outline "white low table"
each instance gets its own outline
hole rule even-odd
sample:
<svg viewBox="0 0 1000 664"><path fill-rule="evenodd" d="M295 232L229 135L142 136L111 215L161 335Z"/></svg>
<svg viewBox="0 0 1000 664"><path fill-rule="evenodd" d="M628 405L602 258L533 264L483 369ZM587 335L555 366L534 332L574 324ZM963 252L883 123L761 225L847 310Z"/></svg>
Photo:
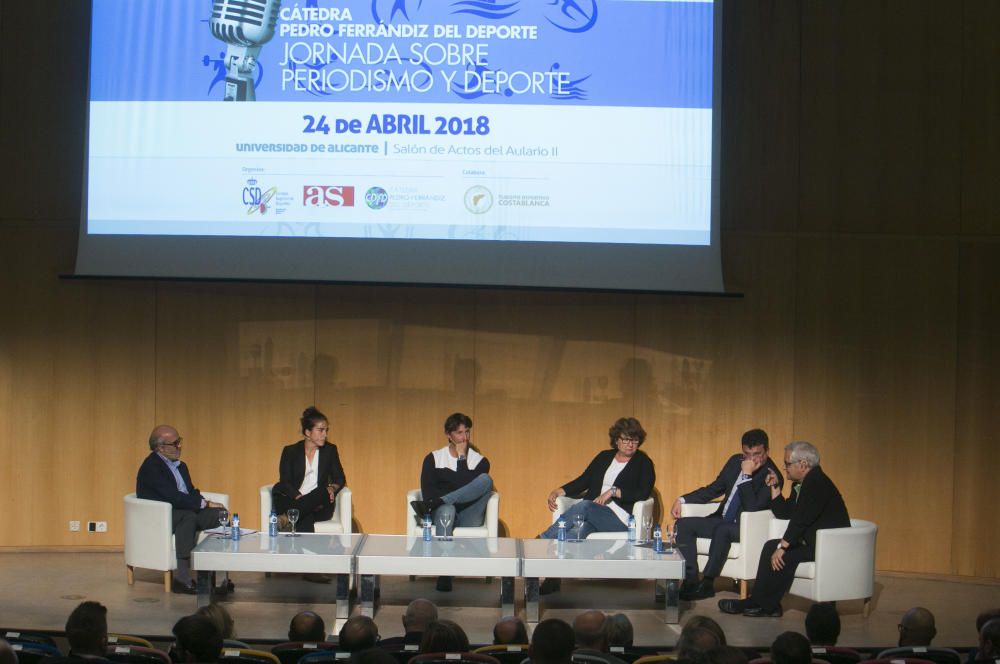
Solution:
<svg viewBox="0 0 1000 664"><path fill-rule="evenodd" d="M294 537L282 532L276 539L258 532L236 541L210 535L192 550L191 567L199 572L198 591L198 606L210 603L215 586L214 579L208 578L218 571L244 571L274 573L315 573L335 575L335 623L349 618L349 582L353 569L354 553L366 536L359 534L325 534L301 533Z"/></svg>
<svg viewBox="0 0 1000 664"><path fill-rule="evenodd" d="M465 576L500 577L500 602L503 615L512 615L514 611L514 578L519 576L520 561L517 540L509 538L460 537L447 540L436 538L427 543L420 537L397 535L368 535L356 553L356 571L361 577L361 606L363 615L374 616L374 596L378 575Z"/></svg>
<svg viewBox="0 0 1000 664"><path fill-rule="evenodd" d="M659 596L659 581L666 581L664 619L666 623L679 623L678 581L684 578L684 558L678 551L656 554L651 547L635 546L623 539L614 540L592 539L576 542L539 539L522 540L522 575L525 579L525 603L527 622L534 623L539 621L539 577L594 579L656 579L654 602Z"/></svg>

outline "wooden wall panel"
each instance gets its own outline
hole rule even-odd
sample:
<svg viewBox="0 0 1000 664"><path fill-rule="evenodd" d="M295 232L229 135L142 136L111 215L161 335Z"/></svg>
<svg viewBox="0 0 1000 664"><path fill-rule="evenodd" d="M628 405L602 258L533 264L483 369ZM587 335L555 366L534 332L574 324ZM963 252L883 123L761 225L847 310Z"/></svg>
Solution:
<svg viewBox="0 0 1000 664"><path fill-rule="evenodd" d="M959 108L962 74L961 11L944 11L936 0L846 0L838 2L802 2L802 79L800 229L900 233L940 233L957 231L959 223L961 157Z"/></svg>
<svg viewBox="0 0 1000 664"><path fill-rule="evenodd" d="M958 353L957 418L954 485L954 521L952 542L953 574L1000 578L1000 560L997 555L1000 545L1000 534L997 529L996 505L1000 505L1000 489L996 480L997 434L1000 427L1000 328L1000 241L968 242L961 246Z"/></svg>
<svg viewBox="0 0 1000 664"><path fill-rule="evenodd" d="M800 62L800 4L793 0L768 0L760 1L728 0L724 4L721 189L726 193L721 200L722 229L794 231L798 214Z"/></svg>
<svg viewBox="0 0 1000 664"><path fill-rule="evenodd" d="M677 496L712 481L728 456L740 451L740 437L745 430L760 427L767 431L773 445L778 447L789 438L792 429L794 288L794 242L788 238L746 235L726 234L724 258L729 270L728 287L746 293L741 299L639 297L636 351L636 413L655 436L648 451L658 464L658 489L664 514Z"/></svg>
<svg viewBox="0 0 1000 664"><path fill-rule="evenodd" d="M56 277L71 261L76 235L69 229L7 227L0 238L0 258L9 271L1 291L4 303L3 362L9 373L0 383L9 385L0 421L6 420L0 452L0 467L5 468L0 499L21 517L22 526L0 532L0 546L97 546L121 544L122 497L134 484L134 472L127 442L152 419L153 311L150 284L63 282ZM108 534L69 533L69 520L109 522Z"/></svg>
<svg viewBox="0 0 1000 664"><path fill-rule="evenodd" d="M956 331L953 308L957 293L955 244L946 240L864 240L844 238L800 239L796 306L795 437L813 442L820 450L824 467L844 495L851 516L879 522L878 568L948 574L951 563L939 546L914 546L914 542L926 540L929 525L937 542L951 541L952 465L961 462L954 457Z"/></svg>
<svg viewBox="0 0 1000 664"><path fill-rule="evenodd" d="M475 413L476 440L495 468L492 476L501 495L501 510L506 532L519 537L533 537L551 523L551 515L546 506L546 496L553 489L578 476L597 452L608 447L607 429L620 417L634 415L634 299L626 295L580 294L494 291L479 293L475 342L476 390ZM653 432L647 446L657 448L658 432Z"/></svg>
<svg viewBox="0 0 1000 664"><path fill-rule="evenodd" d="M298 420L303 408L313 402L312 364L315 351L314 286L296 285L162 283L158 285L156 315L156 422L173 424L185 439L183 454L198 489L230 493L232 507L248 524L259 524L259 486L276 481L281 447L300 438ZM138 463L148 452L147 431L133 442Z"/></svg>
<svg viewBox="0 0 1000 664"><path fill-rule="evenodd" d="M1000 124L997 120L1000 116L1000 31L1000 3L976 0L963 1L962 52L961 130L962 233L1000 235Z"/></svg>
<svg viewBox="0 0 1000 664"><path fill-rule="evenodd" d="M428 452L444 444L443 423L447 416L459 410L475 418L474 440L479 442L481 430L474 413L474 291L367 287L357 288L328 286L317 289L316 403L331 419L331 431L338 446L354 497L354 519L364 532L404 533L405 492L418 487L422 460Z"/></svg>

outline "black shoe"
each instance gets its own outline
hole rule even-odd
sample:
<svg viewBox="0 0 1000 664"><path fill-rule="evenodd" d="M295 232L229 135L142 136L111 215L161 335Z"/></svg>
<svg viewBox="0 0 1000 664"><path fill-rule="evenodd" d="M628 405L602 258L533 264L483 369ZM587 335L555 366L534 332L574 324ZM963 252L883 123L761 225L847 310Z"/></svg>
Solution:
<svg viewBox="0 0 1000 664"><path fill-rule="evenodd" d="M745 600L727 599L723 599L718 602L719 609L724 613L731 614L742 614L747 607L747 603Z"/></svg>
<svg viewBox="0 0 1000 664"><path fill-rule="evenodd" d="M692 588L686 594L682 591L680 595L680 599L688 601L694 601L714 597L714 578L704 578Z"/></svg>
<svg viewBox="0 0 1000 664"><path fill-rule="evenodd" d="M451 592L453 587L452 581L453 577L449 576L439 576L436 585L436 590L440 592Z"/></svg>
<svg viewBox="0 0 1000 664"><path fill-rule="evenodd" d="M314 583L323 584L327 584L331 583L332 579L331 575L326 574L316 573L306 573L302 575L303 580Z"/></svg>
<svg viewBox="0 0 1000 664"><path fill-rule="evenodd" d="M427 502L420 500L413 500L410 504L416 515L418 523L422 523L423 516L432 512L427 507Z"/></svg>
<svg viewBox="0 0 1000 664"><path fill-rule="evenodd" d="M172 583L171 592L178 594L184 594L193 595L197 594L196 585L192 582L185 583L175 579Z"/></svg>
<svg viewBox="0 0 1000 664"><path fill-rule="evenodd" d="M743 610L742 615L749 617L767 617L778 618L782 617L783 613L781 606L779 604L774 610L768 611L760 607L750 607Z"/></svg>
<svg viewBox="0 0 1000 664"><path fill-rule="evenodd" d="M539 595L548 595L557 592L561 589L561 579L548 577L543 581L539 588Z"/></svg>

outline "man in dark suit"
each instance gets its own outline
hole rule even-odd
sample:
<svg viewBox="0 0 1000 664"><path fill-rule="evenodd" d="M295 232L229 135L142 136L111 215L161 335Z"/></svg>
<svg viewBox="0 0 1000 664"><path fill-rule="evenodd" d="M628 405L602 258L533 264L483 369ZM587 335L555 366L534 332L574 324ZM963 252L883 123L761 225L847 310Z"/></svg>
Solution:
<svg viewBox="0 0 1000 664"><path fill-rule="evenodd" d="M137 475L136 492L138 498L167 502L172 505L173 528L177 560L172 589L176 593L192 594L196 593L190 570L190 557L196 541L197 532L219 525L219 510L225 507L221 504L206 500L193 485L187 466L181 461L182 439L174 427L167 425L159 425L152 430L149 439L150 453L141 465Z"/></svg>
<svg viewBox="0 0 1000 664"><path fill-rule="evenodd" d="M676 520L677 546L685 560L685 580L680 593L681 599L691 601L714 596L714 580L720 574L728 556L731 544L739 541L739 515L745 511L753 512L768 509L771 502L771 491L765 482L768 472L773 472L778 477L777 468L769 456L769 438L762 429L754 429L744 433L741 440L742 454L736 454L729 458L713 483L677 498L670 512ZM714 514L706 517L680 517L683 503L704 504L724 495ZM698 577L696 541L698 537L711 539L708 557L700 583Z"/></svg>
<svg viewBox="0 0 1000 664"><path fill-rule="evenodd" d="M718 602L721 611L732 614L740 613L753 617L779 617L783 614L780 601L791 586L799 563L815 559L816 532L820 529L850 527L850 520L846 506L838 489L820 467L820 456L818 450L808 442L797 441L785 446L784 465L787 478L793 482L791 495L785 499L781 494L776 474L769 473L766 481L771 488L772 496L771 509L776 518L789 520L783 538L766 542L761 554L755 584L750 597L746 600L723 599Z"/></svg>

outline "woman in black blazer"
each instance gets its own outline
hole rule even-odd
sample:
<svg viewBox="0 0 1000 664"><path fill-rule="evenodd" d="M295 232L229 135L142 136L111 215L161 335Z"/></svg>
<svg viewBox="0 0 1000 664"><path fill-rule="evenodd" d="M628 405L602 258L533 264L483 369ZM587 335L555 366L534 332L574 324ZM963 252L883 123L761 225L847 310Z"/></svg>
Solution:
<svg viewBox="0 0 1000 664"><path fill-rule="evenodd" d="M312 405L304 411L300 420L304 439L283 448L279 465L279 480L272 489L272 507L278 514L284 516L289 508L298 508L301 512L295 529L304 532L314 532L315 521L327 520L333 515L335 494L347 483L335 444L327 443L328 427L328 418ZM281 519L283 527L286 519Z"/></svg>

